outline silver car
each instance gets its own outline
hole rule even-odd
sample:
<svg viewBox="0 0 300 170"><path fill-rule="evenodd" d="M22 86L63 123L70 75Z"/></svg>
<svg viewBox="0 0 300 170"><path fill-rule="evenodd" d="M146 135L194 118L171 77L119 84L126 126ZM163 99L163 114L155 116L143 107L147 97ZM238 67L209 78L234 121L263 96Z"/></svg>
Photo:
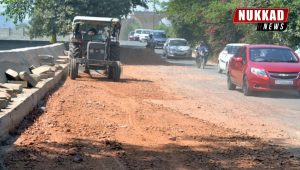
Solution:
<svg viewBox="0 0 300 170"><path fill-rule="evenodd" d="M163 55L167 57L168 58L191 58L192 56L192 51L190 46L186 39L180 38L169 38L164 45L163 50Z"/></svg>

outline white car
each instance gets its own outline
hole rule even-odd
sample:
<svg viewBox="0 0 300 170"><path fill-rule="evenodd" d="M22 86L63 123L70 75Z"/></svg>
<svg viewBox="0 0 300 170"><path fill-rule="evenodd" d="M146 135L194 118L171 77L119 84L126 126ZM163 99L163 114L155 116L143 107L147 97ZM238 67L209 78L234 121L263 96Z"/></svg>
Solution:
<svg viewBox="0 0 300 170"><path fill-rule="evenodd" d="M149 35L151 31L152 30L146 29L136 29L134 32L134 40L139 41L145 41L146 36L150 37L149 36Z"/></svg>
<svg viewBox="0 0 300 170"><path fill-rule="evenodd" d="M150 33L151 35L152 30L142 30L141 34L139 36L139 40L142 42L146 42L149 38Z"/></svg>
<svg viewBox="0 0 300 170"><path fill-rule="evenodd" d="M227 68L229 61L240 47L248 44L240 43L230 43L232 44L227 44L224 49L223 49L219 55L218 60L218 73L227 72Z"/></svg>

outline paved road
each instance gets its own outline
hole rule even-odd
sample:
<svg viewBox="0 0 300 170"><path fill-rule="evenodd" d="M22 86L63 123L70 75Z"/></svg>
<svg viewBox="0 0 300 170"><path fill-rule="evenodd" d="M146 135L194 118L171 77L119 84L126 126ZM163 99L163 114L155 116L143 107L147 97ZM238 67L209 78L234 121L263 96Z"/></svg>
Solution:
<svg viewBox="0 0 300 170"><path fill-rule="evenodd" d="M226 74L218 74L216 65L210 64L205 70L197 69L193 60L173 59L166 59L167 62L174 64L174 66L184 66L185 70L184 71L175 69L161 70L173 74L184 74L186 75L178 80L178 77L174 78L174 84L167 87L174 90L182 89L185 95L193 99L191 103L199 101L204 102L203 98L214 101L215 105L205 114L190 113L190 115L218 124L221 124L225 126L267 139L277 144L281 144L289 147L290 150L300 155L300 99L297 93L258 93L254 96L248 97L243 96L241 90L230 91L226 89ZM158 54L162 54L162 50L158 49L154 51ZM205 97L198 95L204 93ZM130 44L133 42L125 42L125 43ZM139 48L143 45L139 44ZM183 109L190 109L188 108L180 108Z"/></svg>

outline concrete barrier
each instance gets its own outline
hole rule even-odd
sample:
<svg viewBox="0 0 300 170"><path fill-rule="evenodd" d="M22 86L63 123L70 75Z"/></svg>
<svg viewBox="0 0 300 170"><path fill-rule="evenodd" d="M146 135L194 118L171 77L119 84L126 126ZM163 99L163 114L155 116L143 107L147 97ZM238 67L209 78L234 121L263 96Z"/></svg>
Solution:
<svg viewBox="0 0 300 170"><path fill-rule="evenodd" d="M60 55L64 55L64 51L65 47L64 44L58 44L49 45L45 46L17 49L4 51L0 51L0 83L3 83L7 81L5 74L5 71L10 68L18 72L20 72L24 71L29 72L29 67L33 65L38 66L40 65L38 55L43 54L54 55L55 59Z"/></svg>
<svg viewBox="0 0 300 170"><path fill-rule="evenodd" d="M35 88L27 89L23 89L23 93L18 94L16 98L12 98L12 102L10 102L8 108L0 110L0 141L5 140L10 131L14 130L20 123L24 118L27 115L32 111L51 89L52 89L61 81L65 78L68 72L68 64L61 64L63 69L56 72L54 77L43 80L39 82ZM38 55L41 54L47 54L52 55L56 58L64 53L64 44L55 44L47 46L31 48L11 50L9 51L0 51L0 82L5 82L6 78L4 73L7 68L11 68L19 72L22 71L30 71L28 69L31 65L35 65L39 66Z"/></svg>

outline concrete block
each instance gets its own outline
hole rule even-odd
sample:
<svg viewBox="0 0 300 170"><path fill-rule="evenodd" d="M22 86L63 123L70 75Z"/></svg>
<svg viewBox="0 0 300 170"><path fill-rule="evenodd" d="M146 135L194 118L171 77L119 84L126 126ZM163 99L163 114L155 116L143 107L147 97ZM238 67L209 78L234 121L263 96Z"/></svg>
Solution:
<svg viewBox="0 0 300 170"><path fill-rule="evenodd" d="M30 76L34 78L36 82L39 82L41 79L42 78L38 75L34 74L30 74Z"/></svg>
<svg viewBox="0 0 300 170"><path fill-rule="evenodd" d="M59 69L56 67L56 65L52 67L51 66L51 71L55 72Z"/></svg>
<svg viewBox="0 0 300 170"><path fill-rule="evenodd" d="M7 70L6 70L5 74L8 80L18 80L16 81L20 80L18 72L14 71L16 70L9 69Z"/></svg>
<svg viewBox="0 0 300 170"><path fill-rule="evenodd" d="M8 89L12 89L13 91L13 93L20 93L24 90L23 89L21 84L17 84L5 83L0 83L0 87Z"/></svg>
<svg viewBox="0 0 300 170"><path fill-rule="evenodd" d="M67 64L68 62L68 60L66 59L60 59L56 60L56 63L59 64Z"/></svg>
<svg viewBox="0 0 300 170"><path fill-rule="evenodd" d="M26 81L8 81L8 83L15 84L21 84L23 88L27 88L28 86L28 82Z"/></svg>
<svg viewBox="0 0 300 170"><path fill-rule="evenodd" d="M9 94L12 98L15 97L16 97L16 95L13 90L14 89L1 88L0 86L0 92L3 92Z"/></svg>
<svg viewBox="0 0 300 170"><path fill-rule="evenodd" d="M41 74L46 73L49 71L51 71L51 66L47 66L43 65L45 66L41 66L32 70L32 73L40 76Z"/></svg>
<svg viewBox="0 0 300 170"><path fill-rule="evenodd" d="M45 65L54 66L55 65L54 58L52 55L40 55L38 56L40 60L40 65Z"/></svg>
<svg viewBox="0 0 300 170"><path fill-rule="evenodd" d="M48 78L51 78L55 76L55 72L54 72L50 71L52 72L47 72L48 76Z"/></svg>
<svg viewBox="0 0 300 170"><path fill-rule="evenodd" d="M56 58L61 59L67 59L67 60L71 58L67 55L64 56L59 56Z"/></svg>
<svg viewBox="0 0 300 170"><path fill-rule="evenodd" d="M20 72L19 74L20 78L24 81L27 81L30 88L31 87L35 87L37 84L38 83L29 73L25 72Z"/></svg>
<svg viewBox="0 0 300 170"><path fill-rule="evenodd" d="M0 99L7 99L5 100L11 101L11 95L6 92L0 92Z"/></svg>
<svg viewBox="0 0 300 170"><path fill-rule="evenodd" d="M37 68L37 67L33 65L29 67L30 72L32 73L32 70Z"/></svg>
<svg viewBox="0 0 300 170"><path fill-rule="evenodd" d="M56 65L55 66L57 70L62 70L64 67L59 64L58 64Z"/></svg>
<svg viewBox="0 0 300 170"><path fill-rule="evenodd" d="M48 79L48 74L46 73L42 73L41 75L40 73L40 78L43 79Z"/></svg>
<svg viewBox="0 0 300 170"><path fill-rule="evenodd" d="M7 108L9 102L7 101L9 100L4 99L0 99L0 109L4 109Z"/></svg>
<svg viewBox="0 0 300 170"><path fill-rule="evenodd" d="M69 51L64 50L64 54L67 56L69 56Z"/></svg>

